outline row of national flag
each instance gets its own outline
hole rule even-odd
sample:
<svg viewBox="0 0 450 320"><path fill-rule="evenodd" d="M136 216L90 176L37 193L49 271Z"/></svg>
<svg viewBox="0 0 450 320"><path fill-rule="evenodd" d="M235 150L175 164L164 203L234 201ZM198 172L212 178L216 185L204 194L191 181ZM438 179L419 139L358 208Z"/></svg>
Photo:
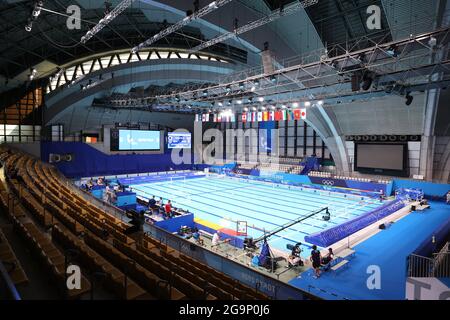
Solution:
<svg viewBox="0 0 450 320"><path fill-rule="evenodd" d="M295 120L306 120L306 109L295 109L293 110L265 111L263 112L246 112L242 113L239 120L243 122L261 122L272 121ZM225 115L219 114L211 114L195 114L195 122L236 122L236 118L235 114L229 114Z"/></svg>
<svg viewBox="0 0 450 320"><path fill-rule="evenodd" d="M236 122L236 118L235 114L231 114L231 113L226 115L220 114L212 114L208 113L206 114L196 114L195 117L195 121L198 122Z"/></svg>
<svg viewBox="0 0 450 320"><path fill-rule="evenodd" d="M284 110L274 111L256 112L252 112L242 113L241 118L242 122L258 122L273 121L294 120L298 120L302 119L302 120L306 119L306 109L296 109L292 110Z"/></svg>

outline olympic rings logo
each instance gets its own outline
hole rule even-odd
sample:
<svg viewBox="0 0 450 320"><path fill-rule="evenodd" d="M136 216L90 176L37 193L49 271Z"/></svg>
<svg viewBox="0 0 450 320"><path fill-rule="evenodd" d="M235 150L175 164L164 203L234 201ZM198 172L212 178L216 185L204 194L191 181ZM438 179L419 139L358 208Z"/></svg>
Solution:
<svg viewBox="0 0 450 320"><path fill-rule="evenodd" d="M322 180L322 184L325 185L332 186L334 185L334 181L328 180Z"/></svg>

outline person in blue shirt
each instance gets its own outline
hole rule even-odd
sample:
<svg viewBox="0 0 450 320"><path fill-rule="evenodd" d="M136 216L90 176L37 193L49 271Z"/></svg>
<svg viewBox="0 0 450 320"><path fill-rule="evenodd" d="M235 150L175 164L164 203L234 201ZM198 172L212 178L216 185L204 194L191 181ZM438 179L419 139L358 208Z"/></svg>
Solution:
<svg viewBox="0 0 450 320"><path fill-rule="evenodd" d="M152 212L156 207L156 203L155 196L153 196L150 200L149 198L148 205L149 208Z"/></svg>
<svg viewBox="0 0 450 320"><path fill-rule="evenodd" d="M200 234L198 228L193 228L192 232L192 236L193 238L196 242L198 244L203 246L204 242L202 238L201 240Z"/></svg>

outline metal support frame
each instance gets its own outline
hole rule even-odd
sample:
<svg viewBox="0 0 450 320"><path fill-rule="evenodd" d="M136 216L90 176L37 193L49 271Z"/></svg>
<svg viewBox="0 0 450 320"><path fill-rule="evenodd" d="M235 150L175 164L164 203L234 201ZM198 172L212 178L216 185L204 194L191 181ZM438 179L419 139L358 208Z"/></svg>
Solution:
<svg viewBox="0 0 450 320"><path fill-rule="evenodd" d="M199 51L216 44L223 42L236 36L272 22L282 17L295 13L301 9L306 8L313 5L318 3L318 0L305 0L300 2L297 2L287 8L283 9L279 9L275 11L264 17L249 23L232 31L218 36L208 41L206 41L195 47L189 51L193 53Z"/></svg>
<svg viewBox="0 0 450 320"><path fill-rule="evenodd" d="M152 37L141 43L137 46L132 49L132 52L135 53L142 49L151 45L157 41L178 30L185 26L191 22L196 20L214 11L224 5L232 1L233 0L217 0L212 2L208 5L188 16L187 16L178 22L168 27Z"/></svg>
<svg viewBox="0 0 450 320"><path fill-rule="evenodd" d="M211 80L212 84L190 84L176 89L172 88L166 94L152 95L128 99L127 103L133 104L137 99L149 99L155 110L164 106L189 106L185 109L190 113L223 109L215 102L227 100L239 99L243 102L232 107L236 110L255 104L270 104L327 100L326 103L339 103L342 99L355 100L363 100L390 94L404 95L408 92L421 91L445 85L450 79L450 60L430 62L430 57L438 50L448 50L446 44L450 42L450 29L448 27L394 41L382 42L386 39L375 42L365 36L359 41L371 41L372 47L358 50L358 42L349 48L338 45L329 48L324 54L323 50L287 60L282 63L283 67L269 74L264 73L262 67L249 69ZM354 73L369 74L373 79L373 85L369 90L355 92L351 91L351 77ZM437 82L428 75L442 72L445 76ZM436 39L437 46L430 45L430 39ZM265 97L264 102L258 102L256 97ZM398 54L392 55L392 47Z"/></svg>
<svg viewBox="0 0 450 320"><path fill-rule="evenodd" d="M84 44L100 31L114 19L118 16L130 6L135 0L124 0L116 6L111 12L105 15L100 21L81 38L80 42Z"/></svg>

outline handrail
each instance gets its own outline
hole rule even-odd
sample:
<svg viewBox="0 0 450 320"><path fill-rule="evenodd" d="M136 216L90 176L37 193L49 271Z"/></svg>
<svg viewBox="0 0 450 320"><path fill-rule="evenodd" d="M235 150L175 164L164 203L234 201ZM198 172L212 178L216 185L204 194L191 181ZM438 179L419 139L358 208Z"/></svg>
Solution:
<svg viewBox="0 0 450 320"><path fill-rule="evenodd" d="M6 286L7 291L8 289L9 295L12 299L17 301L22 300L21 297L16 288L4 265L2 261L0 261L0 269L1 279L5 282Z"/></svg>

